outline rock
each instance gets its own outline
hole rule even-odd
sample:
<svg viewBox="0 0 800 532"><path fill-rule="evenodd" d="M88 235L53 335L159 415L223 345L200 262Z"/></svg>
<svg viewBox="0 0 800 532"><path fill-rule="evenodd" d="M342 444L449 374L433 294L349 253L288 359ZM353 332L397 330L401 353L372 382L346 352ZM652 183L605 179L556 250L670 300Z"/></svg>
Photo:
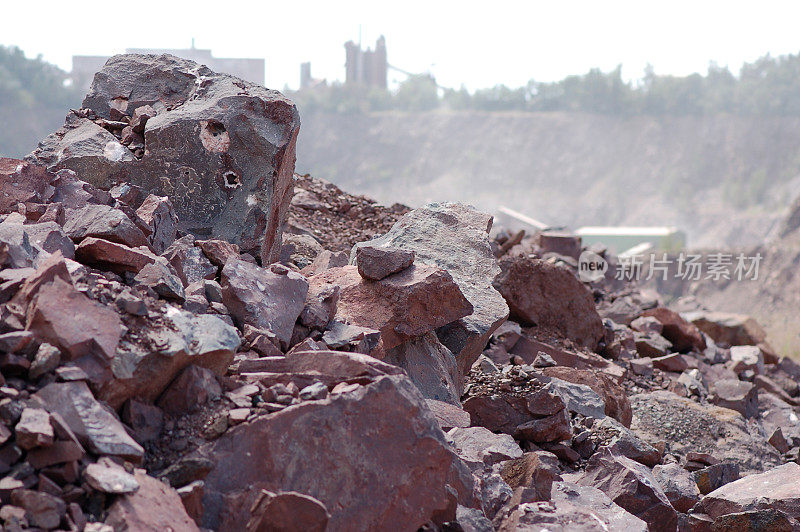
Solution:
<svg viewBox="0 0 800 532"><path fill-rule="evenodd" d="M28 372L29 378L36 379L56 369L59 365L61 361L61 353L59 349L47 343L42 343L39 347L35 355Z"/></svg>
<svg viewBox="0 0 800 532"><path fill-rule="evenodd" d="M134 474L134 479L139 485L139 489L132 493L125 494L116 499L109 509L105 522L116 531L161 530L170 530L174 532L192 532L199 531L198 527L186 512L179 496L176 491L163 483L147 475L141 470L137 470Z"/></svg>
<svg viewBox="0 0 800 532"><path fill-rule="evenodd" d="M16 438L16 442L22 449L29 450L38 447L46 447L52 445L54 438L54 434L53 429L50 423L50 415L44 410L36 408L25 408L22 412L21 417L15 428Z"/></svg>
<svg viewBox="0 0 800 532"><path fill-rule="evenodd" d="M68 211L63 231L74 241L78 243L87 237L95 237L125 245L130 247L149 246L146 236L123 211L106 205L91 204L73 211Z"/></svg>
<svg viewBox="0 0 800 532"><path fill-rule="evenodd" d="M694 401L666 391L655 391L629 396L634 416L630 429L644 440L654 446L660 442L669 442L670 453L678 457L684 457L690 451L712 453L720 459L736 461L744 473L760 472L781 463L779 455L767 442L763 434L755 426L750 426L739 413L729 409L708 405L701 405Z"/></svg>
<svg viewBox="0 0 800 532"><path fill-rule="evenodd" d="M247 532L300 530L310 532L324 532L327 528L330 515L325 505L315 498L296 492L288 492L274 493L263 489L251 509L252 517L247 524Z"/></svg>
<svg viewBox="0 0 800 532"><path fill-rule="evenodd" d="M762 350L756 346L743 345L745 346L733 346L730 351L731 358L730 362L732 370L738 375L745 371L750 370L759 375L764 373L764 356Z"/></svg>
<svg viewBox="0 0 800 532"><path fill-rule="evenodd" d="M497 395L474 396L467 399L464 403L464 410L469 413L472 425L482 426L494 432L501 432L513 435L518 426L535 418L555 415L566 409L565 402L561 395L557 393L552 386L547 385L536 391L525 396Z"/></svg>
<svg viewBox="0 0 800 532"><path fill-rule="evenodd" d="M432 203L404 215L387 234L356 246L386 246L416 252L416 266L422 264L433 265L448 271L474 309L472 313L437 330L440 341L456 356L460 373L466 376L472 364L485 347L492 333L508 317L508 308L502 297L492 286L492 281L501 272L487 240L493 217L465 205L454 203Z"/></svg>
<svg viewBox="0 0 800 532"><path fill-rule="evenodd" d="M180 279L166 263L165 259L159 259L143 267L134 278L134 282L148 287L153 290L160 296L166 299L175 300L180 302L185 299L185 291Z"/></svg>
<svg viewBox="0 0 800 532"><path fill-rule="evenodd" d="M619 384L612 377L605 373L586 369L579 369L564 367L544 368L542 372L545 376L574 384L587 386L599 396L604 406L604 414L616 419L626 427L630 426L632 416L630 404L627 395ZM591 404L591 413L585 414L599 419L603 417L594 407L597 403L596 399L588 400L588 394L584 394L586 398L582 408L572 404L572 410L577 412L588 408ZM562 388L558 385L554 387L558 390Z"/></svg>
<svg viewBox="0 0 800 532"><path fill-rule="evenodd" d="M725 461L712 464L693 472L694 480L701 494L707 494L723 486L740 478L738 464L731 461Z"/></svg>
<svg viewBox="0 0 800 532"><path fill-rule="evenodd" d="M228 530L242 529L250 517L249 510L254 490L295 491L316 498L331 511L329 529L416 529L430 519L433 513L448 507L450 499L446 485L456 458L450 450L434 418L411 382L403 376L382 376L347 391L333 394L323 401L306 402L234 427L215 441L202 446L197 453L212 460L215 465L206 478L204 526ZM398 497L398 482L415 488ZM328 358L324 352L308 353L318 360ZM337 475L327 475L329 464L336 464ZM363 439L364 430L368 430L371 436Z"/></svg>
<svg viewBox="0 0 800 532"><path fill-rule="evenodd" d="M723 515L754 510L778 510L795 519L800 519L800 465L791 462L768 470L763 473L751 475L727 484L711 492L700 500L700 506L704 512L713 518L717 518Z"/></svg>
<svg viewBox="0 0 800 532"><path fill-rule="evenodd" d="M663 326L659 320L651 316L643 316L633 320L630 325L630 328L638 332L645 333L654 333L660 335L663 331Z"/></svg>
<svg viewBox="0 0 800 532"><path fill-rule="evenodd" d="M706 342L698 328L691 323L682 318L679 314L664 307L659 307L654 309L644 311L641 316L646 317L654 317L662 324L663 328L661 335L672 343L674 349L680 352L687 352L693 349L702 352L706 347Z"/></svg>
<svg viewBox="0 0 800 532"><path fill-rule="evenodd" d="M595 488L566 482L554 482L552 501L523 503L516 507L498 529L503 532L534 530L575 530L605 532L612 530L621 530L633 532L644 532L648 530L647 523L626 511L615 503L601 491Z"/></svg>
<svg viewBox="0 0 800 532"><path fill-rule="evenodd" d="M28 238L32 246L37 246L48 253L54 253L59 250L65 258L71 259L74 257L75 247L73 242L64 232L59 224L53 221L42 221L39 223L28 224L21 226Z"/></svg>
<svg viewBox="0 0 800 532"><path fill-rule="evenodd" d="M629 512L645 521L651 531L675 531L677 527L677 513L647 467L628 458L614 455L606 450L594 454L587 465L586 473L577 481L580 485L596 487L601 490L617 504Z"/></svg>
<svg viewBox="0 0 800 532"><path fill-rule="evenodd" d="M665 356L657 357L652 359L652 363L654 367L663 371L681 373L687 369L688 369L688 364L681 354L677 353L673 353Z"/></svg>
<svg viewBox="0 0 800 532"><path fill-rule="evenodd" d="M322 341L328 348L335 349L348 348L352 351L368 354L378 347L381 338L380 331L367 327L361 327L344 323L337 320L330 323L329 328L322 336Z"/></svg>
<svg viewBox="0 0 800 532"><path fill-rule="evenodd" d="M553 390L563 398L568 411L580 414L587 417L591 417L598 419L605 417L605 403L601 395L589 386L582 384L578 384L557 378L553 378L545 377L543 380L550 383Z"/></svg>
<svg viewBox="0 0 800 532"><path fill-rule="evenodd" d="M501 462L499 470L503 480L513 489L522 488L531 488L535 490L537 500L547 501L551 499L551 490L553 482L561 480L559 462L555 455L545 451L526 452L522 456Z"/></svg>
<svg viewBox="0 0 800 532"><path fill-rule="evenodd" d="M89 464L83 472L83 479L93 488L104 493L117 494L133 493L139 489L139 484L134 475L129 474L121 467L108 460L103 463L99 463Z"/></svg>
<svg viewBox="0 0 800 532"><path fill-rule="evenodd" d="M316 256L313 262L302 269L301 273L308 277L322 272L328 269L346 266L349 262L348 254L344 251L336 252L335 253L328 250L324 250Z"/></svg>
<svg viewBox="0 0 800 532"><path fill-rule="evenodd" d="M717 343L723 343L729 346L746 345L758 345L766 340L766 333L756 320L746 315L717 312L693 312L685 315L686 319L691 322L700 330L712 338Z"/></svg>
<svg viewBox="0 0 800 532"><path fill-rule="evenodd" d="M115 311L90 299L60 277L56 277L51 283L45 284L40 288L28 310L26 328L35 334L39 340L58 347L62 353L62 359L76 362L81 365L81 359L96 358L103 364L107 364L114 356L122 334L122 322Z"/></svg>
<svg viewBox="0 0 800 532"><path fill-rule="evenodd" d="M665 338L653 332L647 333L634 333L634 339L636 350L639 356L653 359L666 356L673 347L671 343Z"/></svg>
<svg viewBox="0 0 800 532"><path fill-rule="evenodd" d="M292 263L299 268L303 268L311 264L318 254L324 251L324 249L317 239L310 235L306 234L284 234L280 258L280 262L284 264Z"/></svg>
<svg viewBox="0 0 800 532"><path fill-rule="evenodd" d="M231 315L241 325L248 324L274 333L284 345L289 345L294 325L304 307L309 284L304 277L279 265L273 265L266 269L240 260L229 260L222 270L221 280L223 300Z"/></svg>
<svg viewBox="0 0 800 532"><path fill-rule="evenodd" d="M687 471L677 463L669 463L662 465L657 465L653 468L652 473L654 477L674 508L679 512L686 513L699 501L701 496L692 474Z"/></svg>
<svg viewBox="0 0 800 532"><path fill-rule="evenodd" d="M146 248L132 248L125 245L94 237L87 237L76 247L75 254L79 261L105 269L109 269L118 273L128 272L137 273L146 266L156 261L158 257Z"/></svg>
<svg viewBox="0 0 800 532"><path fill-rule="evenodd" d="M144 326L137 333L137 341L122 342L112 364L113 373L104 377L97 384L97 397L118 410L128 398L137 397L150 402L155 401L180 371L191 364L206 368L218 375L224 374L240 344L240 339L236 329L217 317L210 315L196 315L168 306L164 314L160 316L158 322Z"/></svg>
<svg viewBox="0 0 800 532"><path fill-rule="evenodd" d="M25 510L25 517L31 526L49 530L57 528L66 512L66 503L61 499L49 494L28 489L15 489L11 494L10 500L12 504Z"/></svg>
<svg viewBox="0 0 800 532"><path fill-rule="evenodd" d="M633 359L629 361L630 368L633 373L637 375L644 376L649 376L653 375L653 366L652 359L648 357L638 359Z"/></svg>
<svg viewBox="0 0 800 532"><path fill-rule="evenodd" d="M173 206L168 197L161 197L150 193L135 213L148 229L148 236L152 247L155 252L159 254L164 252L175 239L178 221Z"/></svg>
<svg viewBox="0 0 800 532"><path fill-rule="evenodd" d="M0 157L0 189L4 193L0 195L0 214L6 214L16 211L19 203L42 203L46 194L46 189L52 176L43 168L18 159Z"/></svg>
<svg viewBox="0 0 800 532"><path fill-rule="evenodd" d="M301 323L307 327L324 331L328 326L336 313L339 298L340 290L337 285L330 285L329 287L317 292L308 295L304 308L301 313L300 318Z"/></svg>
<svg viewBox="0 0 800 532"><path fill-rule="evenodd" d="M164 424L163 417L163 413L160 408L142 402L135 399L130 399L125 404L122 411L122 419L131 430L132 436L140 443L144 443L156 439L160 434Z"/></svg>
<svg viewBox="0 0 800 532"><path fill-rule="evenodd" d="M779 453L784 454L789 452L790 447L785 437L784 437L782 429L779 427L774 430L768 440L768 441Z"/></svg>
<svg viewBox="0 0 800 532"><path fill-rule="evenodd" d="M84 446L96 454L118 456L137 462L141 461L145 451L128 435L123 426L112 414L96 401L85 382L65 382L63 383L52 383L41 389L34 396L48 412L59 414Z"/></svg>
<svg viewBox="0 0 800 532"><path fill-rule="evenodd" d="M425 398L447 402L460 407L459 400L463 386L460 377L455 357L445 346L441 344L434 333L430 332L387 350L382 360L403 368Z"/></svg>
<svg viewBox="0 0 800 532"><path fill-rule="evenodd" d="M157 404L163 411L169 414L176 415L187 413L195 408L221 396L223 391L211 370L193 365L189 365L178 375L160 397Z"/></svg>
<svg viewBox="0 0 800 532"><path fill-rule="evenodd" d="M748 511L728 514L721 516L714 520L714 526L716 530L748 530L770 532L793 532L800 529L800 522L786 515L786 513L773 509Z"/></svg>
<svg viewBox="0 0 800 532"><path fill-rule="evenodd" d="M612 418L606 417L592 424L591 430L613 454L627 457L651 468L661 462L662 454L654 447L641 439L633 432Z"/></svg>
<svg viewBox="0 0 800 532"><path fill-rule="evenodd" d="M486 517L482 511L474 508L469 508L459 505L456 514L456 520L462 529L466 532L492 532L494 529L490 520Z"/></svg>
<svg viewBox="0 0 800 532"><path fill-rule="evenodd" d="M355 246L355 264L360 275L364 278L370 280L380 280L390 275L401 271L407 268L413 264L415 256L415 252L402 249L385 246L378 246L366 245Z"/></svg>
<svg viewBox="0 0 800 532"><path fill-rule="evenodd" d="M755 386L748 382L730 379L726 379L715 382L712 386L713 395L710 401L719 406L735 410L747 418L758 416L758 395Z"/></svg>
<svg viewBox="0 0 800 532"><path fill-rule="evenodd" d="M285 221L292 193L292 179L299 122L296 107L279 93L225 74L218 74L191 61L168 55L146 55L129 54L112 57L97 75L82 105L102 119L111 119L110 108L117 106L133 117L139 108L149 105L158 113L144 121L153 111L144 109L132 122L132 130L141 129L147 145L145 152L137 153L120 144L114 136L87 119L71 116L63 129L44 140L29 158L53 169L70 168L96 185L109 185L112 179L133 183L154 194L169 197L180 220L179 229L193 231L237 243L246 251L259 251L264 265L278 260L281 244L281 227Z"/></svg>
<svg viewBox="0 0 800 532"><path fill-rule="evenodd" d="M514 433L514 437L523 440L535 442L555 442L569 440L572 435L570 419L566 409L557 413L546 417L531 420L518 425Z"/></svg>
<svg viewBox="0 0 800 532"><path fill-rule="evenodd" d="M198 480L176 490L188 515L198 524L201 522L203 509L202 504L202 500L204 493L204 487L205 485L203 481Z"/></svg>
<svg viewBox="0 0 800 532"><path fill-rule="evenodd" d="M447 434L448 439L453 445L458 456L474 469L480 470L488 466L511 459L522 457L523 453L520 447L511 436L504 434L495 434L482 427L470 427L468 428L453 428Z"/></svg>
<svg viewBox="0 0 800 532"><path fill-rule="evenodd" d="M446 432L453 428L465 428L470 426L470 415L460 407L449 403L432 399L426 399L427 405L436 418L442 430Z"/></svg>
<svg viewBox="0 0 800 532"><path fill-rule="evenodd" d="M410 340L456 320L472 312L472 307L450 275L442 269L422 264L415 264L403 271L379 281L366 281L359 275L355 266L330 269L309 278L309 298L338 285L340 292L335 319L354 325L380 330L384 349L388 350Z"/></svg>
<svg viewBox="0 0 800 532"><path fill-rule="evenodd" d="M195 245L199 247L209 260L216 266L223 268L230 258L240 259L240 250L238 245L222 240L210 239L212 240L199 240L195 241Z"/></svg>
<svg viewBox="0 0 800 532"><path fill-rule="evenodd" d="M592 350L596 348L599 341L604 335L602 321L596 310L592 295L571 271L541 260L522 257L508 257L500 261L502 272L494 281L494 285L506 300L513 316L528 324L554 328L566 337Z"/></svg>
<svg viewBox="0 0 800 532"><path fill-rule="evenodd" d="M189 285L195 283L203 283L207 280L212 280L216 278L219 269L209 260L200 248L195 245L195 241L193 235L187 235L173 242L161 255L167 260L180 278L184 285Z"/></svg>
<svg viewBox="0 0 800 532"><path fill-rule="evenodd" d="M18 223L10 223L6 222L0 223L0 266L6 266L12 268L24 268L32 266L38 253L32 245L23 225Z"/></svg>

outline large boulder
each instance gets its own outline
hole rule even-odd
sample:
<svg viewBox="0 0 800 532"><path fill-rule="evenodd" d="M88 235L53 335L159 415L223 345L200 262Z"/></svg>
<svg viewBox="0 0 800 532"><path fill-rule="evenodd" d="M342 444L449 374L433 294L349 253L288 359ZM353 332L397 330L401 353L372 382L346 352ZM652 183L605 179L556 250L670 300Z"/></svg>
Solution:
<svg viewBox="0 0 800 532"><path fill-rule="evenodd" d="M525 323L554 329L572 341L593 350L604 335L602 321L598 313L591 293L570 270L542 260L520 256L503 258L500 263L502 272L494 284L506 300L513 316Z"/></svg>
<svg viewBox="0 0 800 532"><path fill-rule="evenodd" d="M384 235L364 243L357 244L351 255L351 264L355 264L358 248L362 246L398 248L416 252L416 264L434 265L448 271L474 309L471 314L439 328L437 334L442 342L456 357L461 375L467 374L470 367L484 349L492 333L508 317L508 308L500 294L492 287L492 281L500 272L488 241L488 233L491 228L492 217L469 206L455 203L432 203L406 214Z"/></svg>
<svg viewBox="0 0 800 532"><path fill-rule="evenodd" d="M453 467L463 466L450 448L434 417L413 384L403 375L385 375L337 388L326 399L305 401L270 415L263 415L235 427L216 440L201 447L197 453L214 464L206 479L203 526L221 530L243 530L254 498L261 491L292 491L310 496L321 502L331 512L327 530L415 530L448 508L455 509L451 483ZM324 359L330 355L318 351L313 356ZM345 358L349 354L341 353L337 358Z"/></svg>
<svg viewBox="0 0 800 532"><path fill-rule="evenodd" d="M794 462L790 462L760 474L751 475L727 484L706 495L700 502L703 511L710 516L715 518L728 514L757 510L778 510L795 519L800 519L800 465Z"/></svg>
<svg viewBox="0 0 800 532"><path fill-rule="evenodd" d="M281 230L291 198L296 141L300 123L298 113L292 102L277 92L226 74L219 74L192 61L168 55L125 54L112 57L97 74L79 112L70 114L63 128L43 140L28 159L52 170L71 169L82 179L100 187L123 181L134 183L149 193L169 197L180 220L180 229L236 242L246 251L259 251L264 264L278 259L281 245Z"/></svg>

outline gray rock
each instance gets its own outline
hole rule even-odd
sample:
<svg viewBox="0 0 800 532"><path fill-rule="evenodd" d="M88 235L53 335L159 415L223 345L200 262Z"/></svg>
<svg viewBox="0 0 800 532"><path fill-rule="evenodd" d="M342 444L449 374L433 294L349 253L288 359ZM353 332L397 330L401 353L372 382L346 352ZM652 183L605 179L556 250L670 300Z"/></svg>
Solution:
<svg viewBox="0 0 800 532"><path fill-rule="evenodd" d="M377 246L364 244L355 247L355 263L358 269L359 274L366 279L373 280L380 280L392 274L403 270L413 264L415 256L415 252L386 246Z"/></svg>
<svg viewBox="0 0 800 532"><path fill-rule="evenodd" d="M453 203L432 203L404 215L387 234L365 243L357 244L351 255L351 263L355 262L355 255L359 246L388 246L416 252L416 262L439 266L449 272L465 296L474 307L474 313L451 324L438 329L437 334L444 345L455 355L461 375L466 374L474 361L483 350L491 335L508 316L508 306L497 290L492 287L492 281L501 272L489 245L488 235L493 217L465 205Z"/></svg>
<svg viewBox="0 0 800 532"><path fill-rule="evenodd" d="M521 457L524 453L511 435L503 434L495 434L483 427L470 427L468 428L453 428L447 434L448 439L454 447L458 456L474 469L481 469L485 466L490 466L503 461Z"/></svg>
<svg viewBox="0 0 800 532"><path fill-rule="evenodd" d="M652 472L654 477L668 498L670 502L677 511L685 513L689 511L700 499L701 495L696 483L692 474L676 463L669 463L671 464L657 465L654 467Z"/></svg>
<svg viewBox="0 0 800 532"><path fill-rule="evenodd" d="M102 119L110 120L112 107L134 118L136 128L141 129L147 149L138 151L122 145L112 134L90 120L70 114L64 127L44 140L27 159L54 170L69 168L94 185L110 186L111 180L132 182L149 193L170 198L181 221L180 229L238 243L244 251L259 251L264 265L278 259L281 245L281 231L291 198L296 140L299 128L299 116L294 104L279 93L226 74L218 74L192 61L171 56L127 54L112 57L96 75L82 106L93 111ZM146 106L152 107L145 114L136 110Z"/></svg>
<svg viewBox="0 0 800 532"><path fill-rule="evenodd" d="M89 464L83 472L83 479L93 488L104 493L117 494L132 493L139 489L139 484L134 476L126 472L123 468L118 466L112 462L108 461L103 464L99 463Z"/></svg>
<svg viewBox="0 0 800 532"><path fill-rule="evenodd" d="M460 406L461 389L457 363L453 353L440 342L434 333L429 333L387 350L384 361L397 365L405 370L409 377L419 389L426 398L437 400Z"/></svg>

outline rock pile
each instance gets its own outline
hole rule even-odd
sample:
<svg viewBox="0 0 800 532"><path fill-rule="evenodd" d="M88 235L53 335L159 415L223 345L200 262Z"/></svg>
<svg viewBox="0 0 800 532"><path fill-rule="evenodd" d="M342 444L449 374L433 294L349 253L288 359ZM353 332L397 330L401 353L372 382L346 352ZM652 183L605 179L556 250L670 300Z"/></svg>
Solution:
<svg viewBox="0 0 800 532"><path fill-rule="evenodd" d="M0 496L0 530L128 530L741 530L798 530L800 365L775 355L753 321L677 314L637 287L607 278L585 286L575 274L578 239L489 236L491 217L465 205L441 203L410 211L400 206L388 209L292 171L297 112L282 96L169 56L121 56L108 61L81 108L26 161L0 159ZM185 196L184 166L202 191L228 183L225 172L236 171L233 190L212 200L218 208L204 211Z"/></svg>

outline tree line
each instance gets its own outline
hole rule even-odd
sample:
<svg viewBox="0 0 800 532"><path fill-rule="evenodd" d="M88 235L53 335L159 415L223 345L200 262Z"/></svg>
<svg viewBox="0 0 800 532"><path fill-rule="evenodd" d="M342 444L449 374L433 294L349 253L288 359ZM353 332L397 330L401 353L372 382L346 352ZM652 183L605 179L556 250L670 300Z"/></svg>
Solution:
<svg viewBox="0 0 800 532"><path fill-rule="evenodd" d="M650 64L641 79L631 81L622 79L622 65L608 72L593 68L586 74L569 76L557 82L529 81L525 86L514 88L500 85L471 92L466 89L443 89L438 87L434 78L426 74L408 77L393 91L334 83L292 93L301 110L347 113L392 110L422 111L438 109L489 111L578 112L613 115L698 115L724 113L747 115L800 115L800 54L774 57L767 55L751 63L745 63L736 76L726 67L711 63L705 74L696 73L686 76L658 75Z"/></svg>

